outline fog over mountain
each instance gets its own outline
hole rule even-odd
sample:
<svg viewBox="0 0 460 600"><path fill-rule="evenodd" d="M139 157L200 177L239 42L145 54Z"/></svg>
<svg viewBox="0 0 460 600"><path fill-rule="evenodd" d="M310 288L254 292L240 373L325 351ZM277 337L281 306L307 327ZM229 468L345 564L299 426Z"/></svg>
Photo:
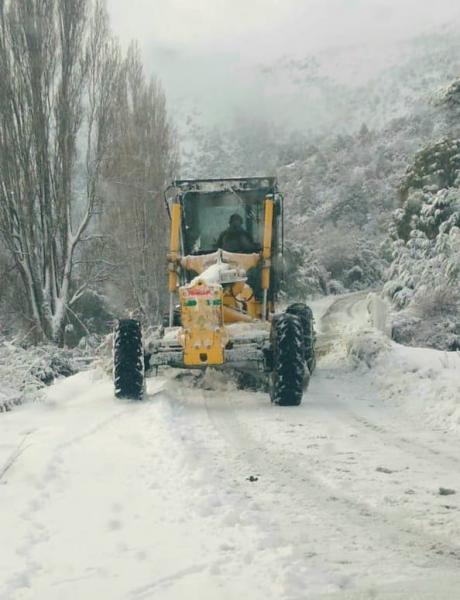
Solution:
<svg viewBox="0 0 460 600"><path fill-rule="evenodd" d="M128 4L120 0L109 0L108 5L114 27L124 44L134 37L139 40L147 67L159 77L164 85L172 112L182 130L184 123L191 122L222 127L237 114L267 119L278 125L306 129L335 126L350 117L344 105L348 91L375 81L377 88L379 74L432 52L433 39L442 35L444 47L447 39L458 42L457 27L460 21L460 6L448 0L437 1L435 11L431 2L411 0L319 0L219 1L203 0L199 2L167 0L155 6L146 0L137 0ZM330 95L342 95L339 102L330 102ZM326 97L326 106L316 106Z"/></svg>

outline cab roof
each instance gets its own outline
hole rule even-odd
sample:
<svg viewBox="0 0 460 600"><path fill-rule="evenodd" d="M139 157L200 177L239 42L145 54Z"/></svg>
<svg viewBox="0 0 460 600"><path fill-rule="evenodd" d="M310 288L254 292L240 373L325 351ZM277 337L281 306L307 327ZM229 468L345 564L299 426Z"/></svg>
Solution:
<svg viewBox="0 0 460 600"><path fill-rule="evenodd" d="M277 188L277 182L276 177L270 176L264 177L225 178L221 179L216 178L200 179L177 179L172 182L172 186L183 192L216 192L230 190L238 191L261 190L266 190L274 193Z"/></svg>

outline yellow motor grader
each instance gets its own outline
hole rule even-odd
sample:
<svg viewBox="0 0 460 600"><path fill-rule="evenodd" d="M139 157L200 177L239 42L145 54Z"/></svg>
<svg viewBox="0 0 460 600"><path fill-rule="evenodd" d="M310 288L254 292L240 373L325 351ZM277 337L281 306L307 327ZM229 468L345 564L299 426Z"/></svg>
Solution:
<svg viewBox="0 0 460 600"><path fill-rule="evenodd" d="M310 308L302 303L291 304L283 313L276 313L276 304L282 272L283 234L283 199L274 176L222 179L177 180L172 183L167 204L171 224L168 260L169 313L164 324L158 328L156 335L143 342L140 322L133 319L122 319L116 323L114 335L114 376L115 392L118 397L143 398L145 371L166 366L189 369L230 368L238 372L257 375L267 383L272 401L280 405L299 405L315 365L313 318Z"/></svg>

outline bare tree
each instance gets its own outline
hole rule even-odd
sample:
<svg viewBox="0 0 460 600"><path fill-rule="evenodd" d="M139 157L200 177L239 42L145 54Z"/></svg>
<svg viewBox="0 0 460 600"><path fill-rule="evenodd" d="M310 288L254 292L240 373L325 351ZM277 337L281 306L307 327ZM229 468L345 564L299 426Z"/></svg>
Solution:
<svg viewBox="0 0 460 600"><path fill-rule="evenodd" d="M168 120L165 97L160 85L155 79L146 80L138 48L134 43L129 49L125 60L118 90L116 115L112 146L116 149L107 161L105 170L107 191L103 217L103 230L111 236L112 244L111 261L117 263L116 277L113 282L126 307L138 309L148 322L157 321L165 295L168 218L164 203L163 193L177 166L177 149L175 133Z"/></svg>
<svg viewBox="0 0 460 600"><path fill-rule="evenodd" d="M93 7L88 0L0 0L0 233L18 271L27 299L28 310L39 335L60 341L67 311L85 290L86 281L75 287L75 262L79 259L82 244L91 239L90 222L98 209L99 183L110 140L114 111L114 99L120 76L120 52L110 33L104 5L98 0Z"/></svg>

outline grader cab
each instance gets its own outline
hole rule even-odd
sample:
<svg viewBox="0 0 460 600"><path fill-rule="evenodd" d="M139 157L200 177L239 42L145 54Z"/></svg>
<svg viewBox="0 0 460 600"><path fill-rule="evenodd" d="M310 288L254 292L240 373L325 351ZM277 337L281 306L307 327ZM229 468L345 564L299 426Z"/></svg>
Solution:
<svg viewBox="0 0 460 600"><path fill-rule="evenodd" d="M311 310L304 303L291 304L284 313L275 313L282 269L283 237L283 199L274 177L255 177L234 179L175 180L170 189L172 193L167 204L171 223L168 268L169 310L165 324L143 345L140 323L129 318L117 322L114 339L114 370L116 396L142 398L145 366L155 371L167 366L190 369L226 368L258 378L269 388L272 401L281 405L299 405L315 364L313 320Z"/></svg>

